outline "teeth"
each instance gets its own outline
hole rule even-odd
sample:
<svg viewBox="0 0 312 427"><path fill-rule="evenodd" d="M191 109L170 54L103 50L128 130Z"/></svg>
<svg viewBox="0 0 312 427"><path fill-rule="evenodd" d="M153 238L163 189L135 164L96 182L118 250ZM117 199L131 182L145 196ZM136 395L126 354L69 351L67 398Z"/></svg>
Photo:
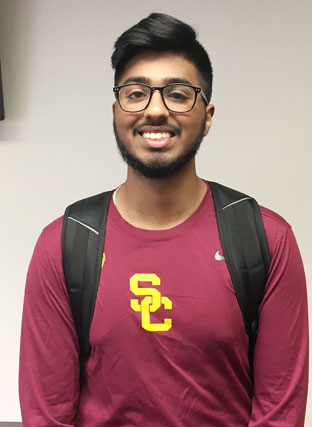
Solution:
<svg viewBox="0 0 312 427"><path fill-rule="evenodd" d="M143 132L143 134L142 134L144 138L153 139L159 139L166 138L170 138L170 133L168 132L157 133Z"/></svg>

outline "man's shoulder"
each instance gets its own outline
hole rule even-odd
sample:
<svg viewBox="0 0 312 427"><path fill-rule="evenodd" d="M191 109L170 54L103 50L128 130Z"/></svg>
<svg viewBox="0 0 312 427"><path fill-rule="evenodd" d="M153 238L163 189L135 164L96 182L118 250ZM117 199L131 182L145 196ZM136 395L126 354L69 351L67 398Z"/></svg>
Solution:
<svg viewBox="0 0 312 427"><path fill-rule="evenodd" d="M277 213L268 208L261 205L260 206L260 210L263 220L263 221L286 230L292 226L287 222L287 220Z"/></svg>
<svg viewBox="0 0 312 427"><path fill-rule="evenodd" d="M46 257L46 256L50 259L55 259L59 257L61 250L61 234L62 230L63 216L61 216L50 223L44 227L38 239L36 246L35 252L40 253L42 259Z"/></svg>
<svg viewBox="0 0 312 427"><path fill-rule="evenodd" d="M267 235L277 234L285 234L291 227L290 225L282 216L268 208L261 205L259 205L261 216L264 224L265 230ZM239 190L227 187L232 191L237 191L242 197L245 194ZM210 181L205 181L208 183ZM245 196L248 198L250 196ZM208 188L209 190L209 185Z"/></svg>
<svg viewBox="0 0 312 427"><path fill-rule="evenodd" d="M261 206L259 206L264 225L267 233L273 231L281 233L284 233L288 231L291 227L291 226L287 221L287 220L277 213L265 207Z"/></svg>
<svg viewBox="0 0 312 427"><path fill-rule="evenodd" d="M291 226L282 216L271 210L265 207L260 206L260 210L265 230L269 246L271 257L276 253L276 249L280 246L280 242L285 241L289 238L290 235L289 230L291 230Z"/></svg>
<svg viewBox="0 0 312 427"><path fill-rule="evenodd" d="M53 240L58 239L59 239L61 233L63 220L63 216L59 217L44 227L41 233L40 238L46 241L52 242Z"/></svg>

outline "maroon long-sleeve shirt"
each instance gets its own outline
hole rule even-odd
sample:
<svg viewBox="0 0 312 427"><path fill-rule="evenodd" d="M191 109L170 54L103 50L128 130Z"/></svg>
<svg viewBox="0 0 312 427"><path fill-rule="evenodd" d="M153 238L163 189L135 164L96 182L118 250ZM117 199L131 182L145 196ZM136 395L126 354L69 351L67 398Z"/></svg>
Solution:
<svg viewBox="0 0 312 427"><path fill-rule="evenodd" d="M249 374L248 343L241 314L226 265L223 259L211 194L209 188L205 198L194 214L183 223L169 230L153 231L135 228L122 219L112 201L109 210L105 247L105 256L90 334L92 352L85 366L85 384L80 391L79 376L78 343L63 275L61 253L61 218L46 227L38 240L28 272L23 315L20 362L20 399L24 426L129 427L195 427L202 426L303 427L307 392L308 334L306 287L301 258L290 226L279 215L261 207L271 255L271 266L264 298L260 308L260 328L254 355L254 388Z"/></svg>

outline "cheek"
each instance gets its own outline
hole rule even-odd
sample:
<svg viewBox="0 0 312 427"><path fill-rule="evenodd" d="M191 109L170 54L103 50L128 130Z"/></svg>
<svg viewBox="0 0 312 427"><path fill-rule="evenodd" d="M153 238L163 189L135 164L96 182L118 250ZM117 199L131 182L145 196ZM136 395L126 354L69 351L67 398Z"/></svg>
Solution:
<svg viewBox="0 0 312 427"><path fill-rule="evenodd" d="M188 119L188 123L184 125L187 129L189 133L190 132L195 135L196 134L201 131L201 132L205 132L206 122L206 116L202 109L194 109L193 113L195 113L190 117Z"/></svg>
<svg viewBox="0 0 312 427"><path fill-rule="evenodd" d="M182 133L187 134L187 135L195 133L199 125L199 119L198 119L193 116L188 116L186 115L180 118L179 119L179 124L182 131Z"/></svg>
<svg viewBox="0 0 312 427"><path fill-rule="evenodd" d="M119 109L116 108L115 112L114 113L114 118L116 125L117 129L120 131L132 131L132 129L136 121L136 117L134 115L128 114Z"/></svg>

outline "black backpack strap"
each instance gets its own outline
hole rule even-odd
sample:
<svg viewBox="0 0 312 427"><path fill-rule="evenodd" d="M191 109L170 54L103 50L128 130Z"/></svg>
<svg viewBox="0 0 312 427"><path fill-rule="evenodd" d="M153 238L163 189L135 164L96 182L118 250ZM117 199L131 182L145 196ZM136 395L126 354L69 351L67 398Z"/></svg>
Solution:
<svg viewBox="0 0 312 427"><path fill-rule="evenodd" d="M249 337L249 360L252 373L254 348L258 330L258 310L264 295L264 291L267 280L270 263L270 257L266 235L259 207L255 199L229 188L213 182L209 182L213 197L220 238L223 252L228 269L232 280L236 295L242 314L245 326L245 330Z"/></svg>
<svg viewBox="0 0 312 427"><path fill-rule="evenodd" d="M69 294L70 302L79 342L81 359L89 355L91 350L89 340L89 333L94 311L95 303L101 270L104 246L107 214L112 192L110 191L81 200L67 207L63 218L62 237L63 267L67 289Z"/></svg>

